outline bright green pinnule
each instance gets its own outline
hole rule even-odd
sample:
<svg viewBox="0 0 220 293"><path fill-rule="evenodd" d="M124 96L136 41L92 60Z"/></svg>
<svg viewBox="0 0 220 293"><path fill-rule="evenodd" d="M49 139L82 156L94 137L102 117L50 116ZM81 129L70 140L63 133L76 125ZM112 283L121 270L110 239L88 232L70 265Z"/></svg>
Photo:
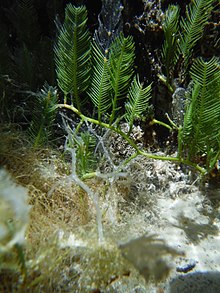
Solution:
<svg viewBox="0 0 220 293"><path fill-rule="evenodd" d="M117 110L119 109L119 101L121 98L125 98L134 72L134 59L135 55L134 50L135 49L133 39L131 36L125 37L121 33L114 41L111 45L109 51L109 71L111 86L113 90L112 103L112 108L110 118L110 125L115 121L116 117Z"/></svg>
<svg viewBox="0 0 220 293"><path fill-rule="evenodd" d="M129 133L130 133L134 124L135 119L137 118L141 118L148 107L149 109L149 100L151 97L151 84L146 87L145 87L141 84L139 80L139 76L138 75L134 77L134 78L130 88L129 89L128 97L128 101L125 105L126 112L125 117L125 118L129 125Z"/></svg>
<svg viewBox="0 0 220 293"><path fill-rule="evenodd" d="M33 115L31 125L28 131L31 138L33 142L34 147L42 146L48 143L52 135L52 130L54 121L56 117L57 109L56 107L58 102L58 96L56 87L49 86L48 84L45 84L43 88L35 97Z"/></svg>
<svg viewBox="0 0 220 293"><path fill-rule="evenodd" d="M165 19L163 23L164 39L165 37L164 43L162 49L162 54L163 64L165 68L166 76L166 84L172 88L173 79L174 73L174 66L175 66L179 56L177 52L178 44L179 22L179 15L180 11L179 6L171 5L170 5L167 10L165 15Z"/></svg>
<svg viewBox="0 0 220 293"><path fill-rule="evenodd" d="M190 72L193 82L193 87L186 103L186 110L182 132L182 143L189 160L195 161L197 157L206 156L207 160L206 165L207 171L211 170L219 157L220 153L220 69L219 71L220 65L218 57L214 57L206 62L201 58L197 58L193 64Z"/></svg>
<svg viewBox="0 0 220 293"><path fill-rule="evenodd" d="M107 52L103 53L98 45L94 41L93 47L92 56L92 74L91 83L87 91L87 92L98 111L98 118L100 122L101 120L102 114L110 109L110 124L114 123L116 119L116 115L119 109L119 101L123 98L125 98L129 88L134 70L134 43L132 37L124 37L122 33L120 36L115 38Z"/></svg>
<svg viewBox="0 0 220 293"><path fill-rule="evenodd" d="M102 115L103 114L105 114L107 110L111 107L112 103L112 90L111 85L109 79L109 72L108 68L109 64L108 60L108 56L102 52L99 46L96 42L93 42L92 51L92 71L91 82L89 88L88 87L87 92L92 102L96 108L98 112L98 120L101 121Z"/></svg>
<svg viewBox="0 0 220 293"><path fill-rule="evenodd" d="M183 57L184 63L184 70L187 71L190 61L191 56L192 58L193 49L198 41L202 37L204 30L205 25L210 17L213 6L214 0L193 0L186 8L186 18L182 17L180 23L181 32L180 37L179 50Z"/></svg>
<svg viewBox="0 0 220 293"><path fill-rule="evenodd" d="M184 81L189 72L189 67L191 64L194 49L196 45L203 35L205 26L209 18L210 18L213 7L214 0L193 0L190 4L186 6L186 14L180 18L180 10L178 6L172 5L169 6L165 14L165 18L162 25L164 33L164 43L162 49L162 59L165 71L165 76L159 75L160 80L166 84L171 93L173 93L175 89L173 82L174 79L178 77L182 83ZM178 63L179 65L177 76L175 76L175 71Z"/></svg>
<svg viewBox="0 0 220 293"><path fill-rule="evenodd" d="M57 42L54 49L55 55L56 70L58 86L64 92L64 102L66 103L68 94L71 97L73 105L77 107L79 111L82 105L81 94L85 91L89 84L91 61L91 44L89 32L87 28L87 11L85 6L76 7L71 4L68 4L65 11L65 19L63 25L59 29L59 34Z"/></svg>
<svg viewBox="0 0 220 293"><path fill-rule="evenodd" d="M68 133L68 139L67 144L69 148L76 149L76 160L77 158L76 166L77 175L78 173L82 177L86 174L93 171L97 167L96 154L95 156L94 151L96 144L96 138L91 134L87 131L82 132L78 135L77 132L70 129L67 129Z"/></svg>

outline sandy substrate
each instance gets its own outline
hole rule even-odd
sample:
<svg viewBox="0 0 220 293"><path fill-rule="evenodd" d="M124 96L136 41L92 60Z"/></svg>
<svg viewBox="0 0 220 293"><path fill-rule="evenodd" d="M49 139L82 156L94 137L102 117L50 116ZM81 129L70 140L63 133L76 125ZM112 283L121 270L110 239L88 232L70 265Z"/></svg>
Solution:
<svg viewBox="0 0 220 293"><path fill-rule="evenodd" d="M173 293L220 292L220 210L218 200L213 204L209 197L209 191L201 191L198 185L198 180L192 180L177 166L168 162L157 161L139 157L127 166L127 174L125 178L112 180L104 197L100 201L100 208L106 211L103 215L104 236L113 240L119 247L125 247L127 253L125 256L143 279L139 279L132 274L115 278L102 292L124 292ZM148 271L154 271L156 276L161 269L161 265L156 247L147 243L145 236L154 235L158 239L162 239L171 250L175 250L180 255L165 258L167 263L171 268L169 276L163 281L155 283L145 282ZM72 240L67 245L89 246L85 240L76 239L74 235ZM211 191L218 198L218 189ZM165 252L173 253L165 249Z"/></svg>
<svg viewBox="0 0 220 293"><path fill-rule="evenodd" d="M218 189L212 190L200 191L196 183L189 180L187 176L182 173L179 168L167 162L155 161L146 163L145 168L143 168L144 174L135 177L135 172L132 176L136 179L136 185L142 183L142 188L145 194L146 207L142 212L146 211L145 226L148 233L156 233L160 239L164 239L168 246L174 248L178 251L182 251L184 255L171 259L172 267L171 274L167 280L154 288L147 288L152 292L158 292L160 287L161 292L170 293L220 292L220 201L219 203L220 194ZM214 195L217 200L214 205L209 197ZM151 202L151 209L146 208ZM145 187L142 182L146 182ZM139 213L140 218L142 213Z"/></svg>

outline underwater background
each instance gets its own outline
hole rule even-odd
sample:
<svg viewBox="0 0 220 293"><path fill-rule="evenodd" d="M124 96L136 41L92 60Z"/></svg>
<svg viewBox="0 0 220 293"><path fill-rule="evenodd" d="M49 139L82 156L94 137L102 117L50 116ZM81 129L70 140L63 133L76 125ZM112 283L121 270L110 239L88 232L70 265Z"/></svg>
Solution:
<svg viewBox="0 0 220 293"><path fill-rule="evenodd" d="M220 73L219 69L220 39L220 2L212 0L179 1L159 0L104 0L100 1L22 0L1 0L0 5L0 252L0 292L172 292L219 292L220 284L220 198L219 171L220 149Z"/></svg>

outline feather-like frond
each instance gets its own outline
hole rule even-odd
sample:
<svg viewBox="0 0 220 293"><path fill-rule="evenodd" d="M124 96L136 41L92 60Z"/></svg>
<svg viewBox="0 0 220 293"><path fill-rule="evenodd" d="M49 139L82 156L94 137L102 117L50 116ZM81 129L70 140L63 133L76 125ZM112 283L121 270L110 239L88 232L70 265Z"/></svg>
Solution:
<svg viewBox="0 0 220 293"><path fill-rule="evenodd" d="M180 47L180 52L183 56L184 60L185 70L187 70L192 53L192 50L200 38L202 37L205 25L206 25L207 21L210 17L211 12L212 8L213 0L193 0L186 8L186 17L184 18L182 17L180 22L181 32L180 44L179 49Z"/></svg>
<svg viewBox="0 0 220 293"><path fill-rule="evenodd" d="M74 103L80 111L81 102L79 95L86 90L89 84L90 72L90 57L91 45L89 33L87 27L87 11L85 6L76 7L71 4L68 4L65 11L65 17L64 24L60 28L58 39L57 43L55 47L55 61L56 65L57 81L60 88L64 93L65 97L66 95L71 94Z"/></svg>
<svg viewBox="0 0 220 293"><path fill-rule="evenodd" d="M56 111L57 113L56 106L58 101L57 88L45 84L43 88L35 97L32 122L28 132L33 142L34 147L42 146L48 142L52 134L52 128L56 115Z"/></svg>
<svg viewBox="0 0 220 293"><path fill-rule="evenodd" d="M77 151L78 165L79 171L78 169L79 174L83 175L89 172L95 171L94 170L95 168L97 163L96 156L94 153L94 152L96 145L96 138L93 136L87 131L88 132L82 132L80 138L77 143L78 144Z"/></svg>
<svg viewBox="0 0 220 293"><path fill-rule="evenodd" d="M96 138L91 134L87 131L82 132L78 135L75 130L68 128L68 139L67 143L68 147L76 149L76 153L77 163L76 165L77 173L81 175L82 176L89 172L93 172L96 167L97 162L95 153L94 152L96 145Z"/></svg>
<svg viewBox="0 0 220 293"><path fill-rule="evenodd" d="M198 155L206 154L208 159L212 161L212 158L219 152L220 128L220 69L219 58L213 57L210 61L206 62L201 58L197 58L193 64L191 70L191 74L194 84L191 95L189 104L185 114L183 130L183 141L188 151L189 159L193 159ZM211 169L210 161L207 161L207 169Z"/></svg>
<svg viewBox="0 0 220 293"><path fill-rule="evenodd" d="M110 125L114 121L116 112L118 108L118 100L126 95L128 89L134 72L133 68L134 64L134 44L132 36L124 37L121 33L120 36L116 38L110 47L109 52L109 68L110 80L112 88L114 92L112 103L112 112L110 120Z"/></svg>
<svg viewBox="0 0 220 293"><path fill-rule="evenodd" d="M165 20L163 23L163 28L165 40L162 49L162 56L166 72L166 76L168 84L173 72L173 70L178 58L177 50L178 46L177 47L179 24L179 13L180 11L179 6L171 5L169 5L165 15Z"/></svg>
<svg viewBox="0 0 220 293"><path fill-rule="evenodd" d="M219 80L220 76L219 58L215 57L214 57L208 62L203 62L205 61L201 58L197 58L194 63L192 67L190 72L193 80L199 84L200 86L208 88L209 86L215 82L215 80Z"/></svg>
<svg viewBox="0 0 220 293"><path fill-rule="evenodd" d="M149 107L150 107L148 102L151 97L151 84L146 87L145 87L141 84L139 80L139 76L138 75L134 77L133 81L129 90L128 98L128 102L125 105L126 112L125 117L126 120L129 124L129 133L132 129L132 127L136 118L141 118L141 117L147 109Z"/></svg>
<svg viewBox="0 0 220 293"><path fill-rule="evenodd" d="M107 57L103 54L99 46L96 42L94 42L92 48L93 55L92 56L92 73L91 82L89 87L87 91L90 98L97 109L98 113L98 118L100 122L101 118L102 114L108 110L111 106L112 102L112 90L111 85L109 80L108 61Z"/></svg>
<svg viewBox="0 0 220 293"><path fill-rule="evenodd" d="M186 145L191 142L189 141L193 138L191 136L194 129L193 127L194 117L194 111L199 93L200 90L198 86L193 85L193 88L187 91L186 100L186 106L184 118L182 136L182 140L185 145Z"/></svg>

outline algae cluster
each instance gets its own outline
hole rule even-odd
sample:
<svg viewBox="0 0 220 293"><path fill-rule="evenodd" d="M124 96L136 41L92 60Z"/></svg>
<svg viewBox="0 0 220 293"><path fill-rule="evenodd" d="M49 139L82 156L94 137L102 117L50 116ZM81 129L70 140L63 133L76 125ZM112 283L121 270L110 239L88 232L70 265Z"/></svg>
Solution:
<svg viewBox="0 0 220 293"><path fill-rule="evenodd" d="M68 176L71 172L71 162L62 153L49 148L45 149L32 148L25 135L14 126L12 131L8 132L8 125L2 129L1 152L1 164L7 171L9 176L13 176L12 183L23 187L28 194L29 221L26 221L26 233L21 246L21 251L24 257L25 272L23 271L19 255L16 251L16 246L9 249L1 257L1 291L32 292L113 292L116 286L120 292L125 284L129 285L131 289L140 286L145 288L146 282L144 278L151 279L151 273L152 261L157 263L158 267L162 267L159 260L167 253L172 255L174 251L168 249L164 243L159 244L167 251L162 250L160 254L155 254L151 260L151 264L148 271L143 274L139 265L132 262L124 247L130 247L129 240L139 237L147 232L147 227L139 227L134 234L124 227L127 225L135 227L128 218L132 208L134 215L142 210L141 205L134 201L132 195L135 191L138 200L138 194L132 187L132 179L123 180L118 179L113 182L100 178L87 180L86 184L93 190L98 191L104 229L104 242L99 244L96 220L96 212L91 199L79 186L70 181ZM147 240L141 254L144 250L146 254L145 261L152 253L154 248L154 242L158 245L157 240ZM163 277L168 268L165 267L159 279ZM20 195L15 192L15 197ZM133 250L129 253L133 256ZM137 228L139 223L137 219Z"/></svg>

